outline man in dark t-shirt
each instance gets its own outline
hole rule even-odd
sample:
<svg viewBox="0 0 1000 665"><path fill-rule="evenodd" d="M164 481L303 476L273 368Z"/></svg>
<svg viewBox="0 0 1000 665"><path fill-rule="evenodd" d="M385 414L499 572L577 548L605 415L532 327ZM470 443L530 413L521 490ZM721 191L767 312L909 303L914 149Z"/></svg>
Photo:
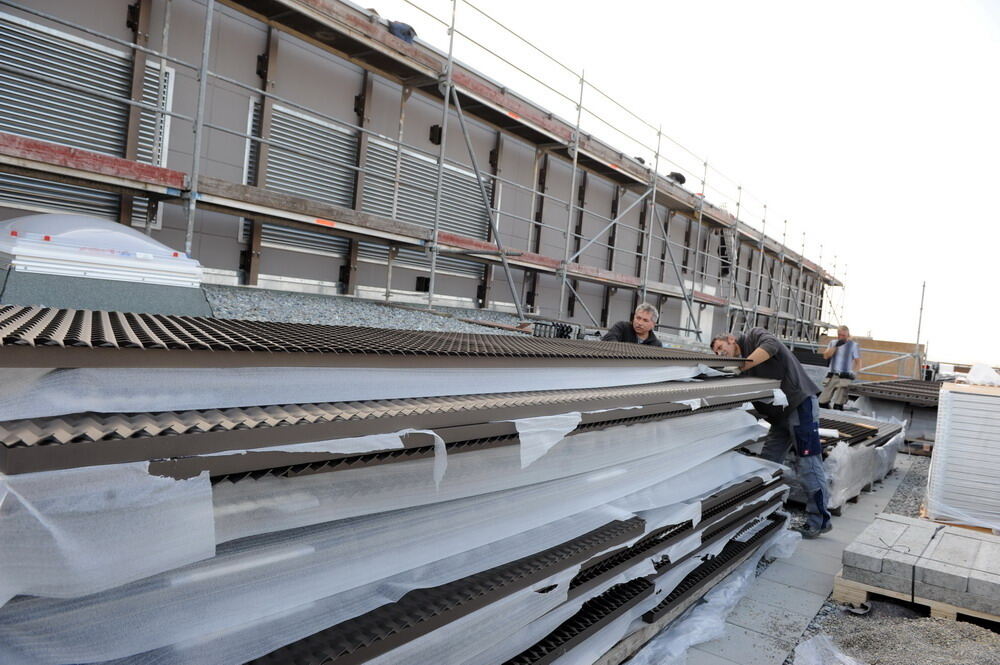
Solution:
<svg viewBox="0 0 1000 665"><path fill-rule="evenodd" d="M788 405L780 408L770 404L754 402L755 408L771 426L760 456L773 462L782 463L793 442L798 458L798 475L808 496L806 525L799 530L805 538L814 538L832 529L828 508L828 483L822 459L822 447L818 432L819 407L817 397L819 389L806 373L801 364L783 343L765 329L758 327L738 336L729 334L718 336L712 340L711 348L717 355L748 358L740 368L742 375L780 380L780 387L787 399Z"/></svg>
<svg viewBox="0 0 1000 665"><path fill-rule="evenodd" d="M631 321L621 321L614 324L602 338L602 341L616 341L643 344L652 346L661 347L661 343L652 331L658 319L658 312L655 307L647 303L642 303L636 308Z"/></svg>

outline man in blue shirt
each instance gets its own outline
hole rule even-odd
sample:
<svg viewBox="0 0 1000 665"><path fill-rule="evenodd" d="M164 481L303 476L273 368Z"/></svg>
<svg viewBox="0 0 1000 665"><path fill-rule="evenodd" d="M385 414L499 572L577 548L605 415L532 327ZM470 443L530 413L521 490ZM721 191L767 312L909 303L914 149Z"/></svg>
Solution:
<svg viewBox="0 0 1000 665"><path fill-rule="evenodd" d="M814 538L831 530L831 515L827 508L828 498L828 483L822 458L822 446L818 431L818 419L817 388L793 354L773 334L762 328L756 327L741 335L724 334L712 339L711 349L716 355L747 359L740 368L742 375L780 380L780 389L785 393L788 403L784 408L756 401L753 406L771 426L760 456L776 463L783 463L790 448L794 445L797 456L797 472L807 497L807 517L805 525L798 530L806 538Z"/></svg>
<svg viewBox="0 0 1000 665"><path fill-rule="evenodd" d="M830 342L827 348L822 351L823 358L830 360L829 369L823 384L823 389L818 401L821 407L842 410L848 398L848 388L852 383L860 369L861 361L859 345L850 338L849 327L841 325L838 329L837 339Z"/></svg>

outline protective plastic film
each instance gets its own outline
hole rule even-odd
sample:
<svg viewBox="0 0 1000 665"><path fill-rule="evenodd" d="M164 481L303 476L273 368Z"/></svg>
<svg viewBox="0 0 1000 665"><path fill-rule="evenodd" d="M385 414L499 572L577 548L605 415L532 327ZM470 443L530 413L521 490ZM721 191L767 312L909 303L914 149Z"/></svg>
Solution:
<svg viewBox="0 0 1000 665"><path fill-rule="evenodd" d="M404 368L366 367L334 368L289 367L221 368L99 368L61 369L38 375L17 373L17 389L0 392L0 421L51 416L90 411L101 413L125 413L177 411L262 405L334 402L549 390L578 389L647 384L690 378L712 370L704 366L664 366L651 363L640 367L621 367L612 372L596 372L591 365L537 368L520 365L505 367L423 368L419 372Z"/></svg>
<svg viewBox="0 0 1000 665"><path fill-rule="evenodd" d="M575 478L471 499L434 505L246 539L220 548L216 558L72 602L19 599L0 611L0 663L36 663L93 662L154 650L146 662L197 663L199 649L209 648L215 662L241 663L303 636L398 599L409 589L431 586L537 552L580 535L614 519L628 519L640 510L653 510L711 492L735 478L760 473L760 462L732 453L690 469L665 455L622 467L623 473L596 472ZM675 523L691 511L684 505L659 513L662 520ZM289 621L304 607L324 618L325 623ZM305 626L316 626L304 634L298 632ZM253 646L264 651L247 652Z"/></svg>
<svg viewBox="0 0 1000 665"><path fill-rule="evenodd" d="M181 481L148 475L146 462L5 476L0 474L0 585L0 605L19 594L67 598L93 593L213 556L216 550L210 478L206 475Z"/></svg>
<svg viewBox="0 0 1000 665"><path fill-rule="evenodd" d="M524 469L540 458L564 438L566 434L574 430L580 422L582 417L580 412L571 412L562 414L513 420L520 440L521 468Z"/></svg>
<svg viewBox="0 0 1000 665"><path fill-rule="evenodd" d="M615 427L572 435L522 471L519 446L506 446L448 455L448 473L438 488L432 481L433 461L425 459L290 478L267 476L254 480L217 484L214 489L217 537L222 542L253 535L363 515L484 494L605 469L614 470L622 464L665 453L693 467L762 434L754 418L740 409L724 411L701 413L666 420Z"/></svg>

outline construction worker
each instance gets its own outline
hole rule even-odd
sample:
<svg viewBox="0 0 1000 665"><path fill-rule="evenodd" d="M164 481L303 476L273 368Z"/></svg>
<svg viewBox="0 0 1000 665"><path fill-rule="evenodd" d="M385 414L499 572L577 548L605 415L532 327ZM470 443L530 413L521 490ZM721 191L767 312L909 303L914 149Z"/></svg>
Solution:
<svg viewBox="0 0 1000 665"><path fill-rule="evenodd" d="M658 319L658 311L650 303L643 303L637 306L631 321L619 321L602 337L602 341L617 341L661 347L662 343L658 340L652 331Z"/></svg>
<svg viewBox="0 0 1000 665"><path fill-rule="evenodd" d="M807 498L807 521L798 531L806 538L814 538L831 530L831 515L827 508L828 487L818 430L818 389L793 354L773 335L763 328L756 327L738 336L726 334L715 337L710 346L717 355L747 359L740 368L741 373L750 376L781 380L780 388L787 398L788 406L780 407L756 401L753 406L771 426L760 456L777 463L783 463L791 445L795 443L798 477L804 487Z"/></svg>
<svg viewBox="0 0 1000 665"><path fill-rule="evenodd" d="M823 382L823 389L818 401L821 407L842 410L848 398L848 388L854 380L860 370L861 361L859 345L851 339L849 328L843 325L838 327L837 339L830 342L827 348L822 351L823 358L830 360L829 370Z"/></svg>

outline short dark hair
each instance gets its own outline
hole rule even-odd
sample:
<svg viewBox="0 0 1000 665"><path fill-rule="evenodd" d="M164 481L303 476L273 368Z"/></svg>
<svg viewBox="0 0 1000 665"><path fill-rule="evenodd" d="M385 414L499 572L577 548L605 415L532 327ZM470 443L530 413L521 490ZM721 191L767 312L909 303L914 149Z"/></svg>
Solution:
<svg viewBox="0 0 1000 665"><path fill-rule="evenodd" d="M717 335L711 340L710 347L714 347L715 342L720 341L727 341L731 337L736 337L730 333L722 333L724 334Z"/></svg>

